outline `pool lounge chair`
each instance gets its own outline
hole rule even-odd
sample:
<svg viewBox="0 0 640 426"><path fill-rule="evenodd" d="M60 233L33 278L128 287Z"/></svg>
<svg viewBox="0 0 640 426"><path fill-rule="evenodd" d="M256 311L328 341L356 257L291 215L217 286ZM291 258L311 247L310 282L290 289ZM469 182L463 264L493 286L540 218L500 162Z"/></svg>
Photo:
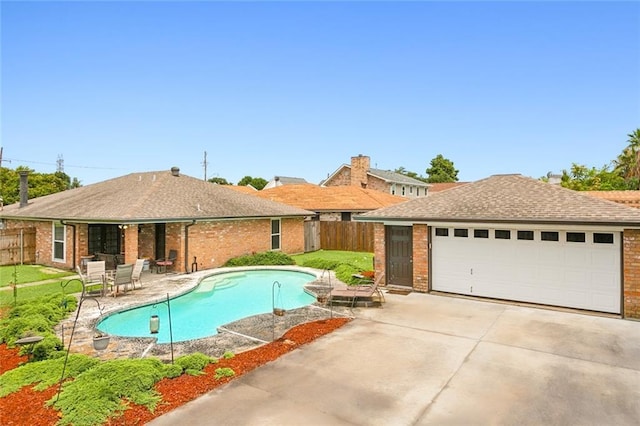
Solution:
<svg viewBox="0 0 640 426"><path fill-rule="evenodd" d="M118 295L120 286L124 286L123 291L125 294L128 290L129 286L133 286L132 276L134 264L123 264L117 266L115 273L111 279L110 277L106 280L111 287L112 291L112 295L115 297Z"/></svg>
<svg viewBox="0 0 640 426"><path fill-rule="evenodd" d="M329 295L329 304L337 304L344 303L348 304L353 308L359 302L363 303L365 306L369 306L369 304L384 303L384 296L382 292L379 288L379 284L384 277L384 274L380 274L374 282L369 284L364 284L354 285L332 289Z"/></svg>

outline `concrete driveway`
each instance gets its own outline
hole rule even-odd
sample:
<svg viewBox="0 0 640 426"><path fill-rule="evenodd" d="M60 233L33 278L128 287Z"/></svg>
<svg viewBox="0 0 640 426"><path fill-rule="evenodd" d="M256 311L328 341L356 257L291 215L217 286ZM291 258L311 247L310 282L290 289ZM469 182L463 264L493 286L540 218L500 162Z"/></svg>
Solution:
<svg viewBox="0 0 640 426"><path fill-rule="evenodd" d="M356 319L339 330L276 360L151 422L155 426L180 424L205 425L542 425L637 425L640 421L640 322L434 295L413 293L407 296L387 294L384 308L361 308L354 310Z"/></svg>

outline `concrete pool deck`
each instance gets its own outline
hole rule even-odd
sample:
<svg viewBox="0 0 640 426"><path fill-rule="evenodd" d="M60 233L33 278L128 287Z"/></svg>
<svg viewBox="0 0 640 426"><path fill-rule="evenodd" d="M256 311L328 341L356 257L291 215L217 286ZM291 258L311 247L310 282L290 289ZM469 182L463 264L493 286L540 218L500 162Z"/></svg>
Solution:
<svg viewBox="0 0 640 426"><path fill-rule="evenodd" d="M304 346L150 422L154 426L180 424L273 425L529 425L552 424L597 425L636 425L640 416L640 322L600 316L429 294L412 293L405 296L387 293L384 308L354 308L355 319L338 330Z"/></svg>

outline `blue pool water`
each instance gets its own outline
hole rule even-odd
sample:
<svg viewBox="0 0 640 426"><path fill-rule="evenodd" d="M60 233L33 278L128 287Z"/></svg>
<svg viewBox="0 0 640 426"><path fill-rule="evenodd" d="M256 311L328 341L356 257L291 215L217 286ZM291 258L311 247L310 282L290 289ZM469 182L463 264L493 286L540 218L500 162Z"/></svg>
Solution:
<svg viewBox="0 0 640 426"><path fill-rule="evenodd" d="M196 339L217 334L217 327L249 316L272 312L273 300L276 307L288 310L311 304L316 300L304 291L304 285L316 278L313 274L287 270L251 270L249 271L237 271L213 275L203 279L197 287L188 293L170 300L172 330L174 342ZM168 311L166 299L155 305L148 305L112 314L97 324L97 329L112 335L131 337L158 337L158 343L170 343ZM160 329L158 334L150 334L149 323L151 315L158 315L160 319ZM273 284L276 280L281 286Z"/></svg>

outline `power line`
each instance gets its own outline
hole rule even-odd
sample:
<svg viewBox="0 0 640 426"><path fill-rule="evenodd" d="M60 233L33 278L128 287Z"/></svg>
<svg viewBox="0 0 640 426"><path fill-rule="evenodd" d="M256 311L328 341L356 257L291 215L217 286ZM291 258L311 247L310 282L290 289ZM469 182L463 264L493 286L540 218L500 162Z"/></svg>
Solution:
<svg viewBox="0 0 640 426"><path fill-rule="evenodd" d="M2 161L9 162L13 161L16 162L28 163L35 164L46 165L59 166L58 162L54 163L25 160L12 158L7 158ZM77 168L91 169L114 170L123 170L126 168L108 167L85 166L73 165L66 165L66 167Z"/></svg>

